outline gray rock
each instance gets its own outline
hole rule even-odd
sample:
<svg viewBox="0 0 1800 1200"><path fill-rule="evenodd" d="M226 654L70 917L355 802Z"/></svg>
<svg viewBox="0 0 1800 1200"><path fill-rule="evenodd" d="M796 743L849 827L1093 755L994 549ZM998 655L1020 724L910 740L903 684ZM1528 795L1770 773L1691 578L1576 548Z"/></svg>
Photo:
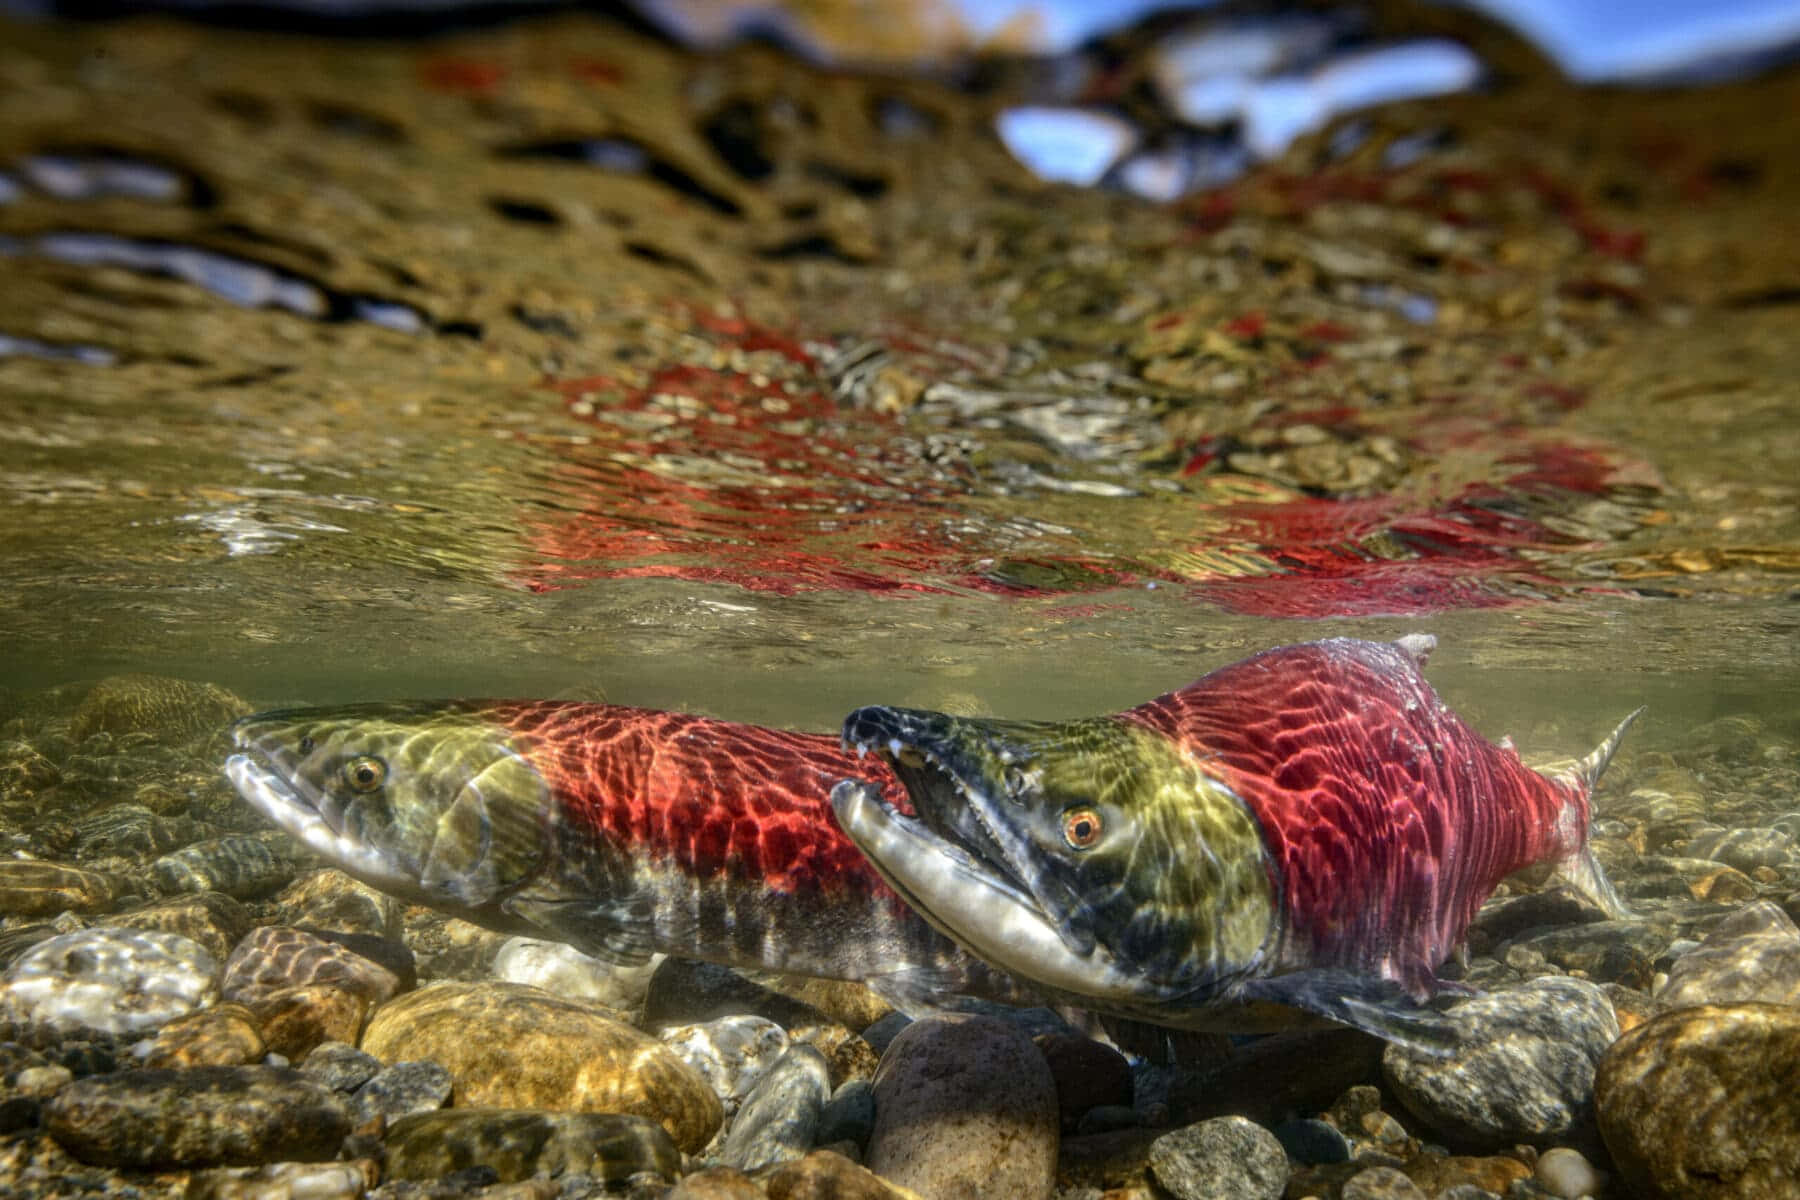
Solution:
<svg viewBox="0 0 1800 1200"><path fill-rule="evenodd" d="M1351 1152L1350 1142L1340 1130L1328 1122L1313 1118L1286 1120L1272 1130L1290 1160L1307 1165L1331 1164L1349 1161Z"/></svg>
<svg viewBox="0 0 1800 1200"><path fill-rule="evenodd" d="M1685 853L1691 857L1707 859L1728 865L1746 873L1754 872L1758 867L1781 868L1791 861L1795 852L1795 840L1789 833L1773 828L1739 828L1705 832L1691 839L1685 848Z"/></svg>
<svg viewBox="0 0 1800 1200"><path fill-rule="evenodd" d="M1617 1019L1602 990L1590 983L1572 978L1547 977L1468 1000L1449 1010L1459 1026L1458 1044L1447 1059L1391 1043L1383 1053L1383 1069L1388 1082L1407 1108L1456 1144L1492 1150L1519 1142L1546 1143L1589 1129L1595 1063L1619 1034Z"/></svg>
<svg viewBox="0 0 1800 1200"><path fill-rule="evenodd" d="M676 1054L698 1071L722 1102L726 1116L735 1113L749 1093L790 1047L787 1032L774 1022L756 1015L727 1016L699 1024L663 1028L659 1036Z"/></svg>
<svg viewBox="0 0 1800 1200"><path fill-rule="evenodd" d="M1341 1200L1428 1200L1424 1192L1406 1175L1399 1170L1389 1166L1376 1166L1360 1172L1345 1182L1340 1193Z"/></svg>
<svg viewBox="0 0 1800 1200"><path fill-rule="evenodd" d="M1157 1183L1179 1200L1276 1200L1283 1195L1288 1176L1287 1156L1275 1135L1243 1117L1225 1116L1201 1122L1158 1137L1149 1148L1149 1168Z"/></svg>
<svg viewBox="0 0 1800 1200"><path fill-rule="evenodd" d="M824 1055L811 1045L799 1044L790 1047L747 1095L726 1136L721 1154L725 1163L748 1173L800 1158L813 1149L821 1111L830 1094L829 1067Z"/></svg>
<svg viewBox="0 0 1800 1200"><path fill-rule="evenodd" d="M851 1078L837 1088L821 1111L814 1143L824 1146L847 1141L861 1148L865 1146L874 1126L876 1113L873 1087L868 1079Z"/></svg>
<svg viewBox="0 0 1800 1200"><path fill-rule="evenodd" d="M0 1018L68 1033L144 1034L203 1007L217 997L215 959L197 942L175 934L97 926L41 941L18 958L0 979Z"/></svg>
<svg viewBox="0 0 1800 1200"><path fill-rule="evenodd" d="M877 1115L867 1150L867 1167L888 1181L927 1196L951 1195L978 1200L1042 1200L1053 1189L1059 1141L1059 1111L1048 1064L1030 1038L1014 1025L987 1017L938 1015L912 1022L890 1045L873 1080Z"/></svg>
<svg viewBox="0 0 1800 1200"><path fill-rule="evenodd" d="M1541 931L1515 939L1508 947L1521 947L1535 951L1563 970L1581 970L1597 982L1615 981L1638 987L1626 968L1654 962L1674 939L1670 931L1639 921L1609 920ZM1686 896L1686 887L1683 883L1680 895Z"/></svg>
<svg viewBox="0 0 1800 1200"><path fill-rule="evenodd" d="M1754 1002L1800 1005L1800 927L1772 901L1756 901L1735 912L1716 924L1703 942L1670 965L1666 983L1654 994L1653 1004L1660 1012L1702 1004Z"/></svg>
<svg viewBox="0 0 1800 1200"><path fill-rule="evenodd" d="M260 1164L279 1161L331 1160L351 1127L348 1106L334 1091L294 1070L261 1066L195 1067L184 1070L133 1070L79 1080L62 1089L45 1107L45 1129L69 1154L83 1162L140 1169Z"/></svg>
<svg viewBox="0 0 1800 1200"><path fill-rule="evenodd" d="M896 1011L886 1015L863 1030L861 1036L878 1055L884 1054L893 1040L912 1022L912 1018L901 1012Z"/></svg>
<svg viewBox="0 0 1800 1200"><path fill-rule="evenodd" d="M681 1157L668 1133L656 1122L634 1115L468 1108L443 1110L404 1117L392 1124L384 1138L387 1178L430 1180L479 1164L493 1171L499 1182L512 1182L537 1176L588 1175L607 1183L618 1183L644 1171L670 1181L679 1173Z"/></svg>
<svg viewBox="0 0 1800 1200"><path fill-rule="evenodd" d="M1137 1128L1140 1124L1137 1110L1129 1105L1097 1105L1085 1111L1076 1123L1075 1132L1077 1136L1087 1136Z"/></svg>
<svg viewBox="0 0 1800 1200"><path fill-rule="evenodd" d="M381 1069L381 1060L346 1043L338 1042L325 1042L314 1048L307 1056L299 1068L303 1074L318 1080L335 1091L347 1095L353 1093L376 1075Z"/></svg>
<svg viewBox="0 0 1800 1200"><path fill-rule="evenodd" d="M433 1062L413 1061L396 1063L383 1069L360 1087L352 1098L351 1107L353 1122L359 1127L378 1114L390 1122L404 1116L436 1110L449 1103L454 1082L448 1070Z"/></svg>

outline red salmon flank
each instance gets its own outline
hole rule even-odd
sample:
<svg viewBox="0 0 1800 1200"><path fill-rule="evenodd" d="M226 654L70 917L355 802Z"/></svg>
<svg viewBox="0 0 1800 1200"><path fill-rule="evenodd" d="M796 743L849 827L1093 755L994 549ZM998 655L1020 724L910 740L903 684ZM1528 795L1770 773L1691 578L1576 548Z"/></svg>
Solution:
<svg viewBox="0 0 1800 1200"><path fill-rule="evenodd" d="M1121 714L1184 745L1248 806L1259 824L1274 885L1283 905L1288 941L1282 957L1293 965L1349 967L1398 979L1421 997L1429 992L1434 968L1453 951L1482 902L1505 876L1525 866L1578 850L1586 825L1587 797L1524 766L1515 752L1484 739L1445 705L1419 671L1419 661L1402 646L1339 639L1272 650L1213 672L1192 685Z"/></svg>

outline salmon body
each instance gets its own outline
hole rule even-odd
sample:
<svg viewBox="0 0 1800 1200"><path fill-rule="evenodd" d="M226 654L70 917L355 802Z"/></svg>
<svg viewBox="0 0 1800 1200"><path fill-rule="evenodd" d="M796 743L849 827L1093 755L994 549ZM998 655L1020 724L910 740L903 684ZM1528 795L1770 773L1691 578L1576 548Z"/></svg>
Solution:
<svg viewBox="0 0 1800 1200"><path fill-rule="evenodd" d="M859 774L892 805L907 805L904 787L876 763L860 762L829 735L796 733L684 714L599 704L513 700L367 704L261 713L236 722L227 773L246 800L331 863L373 886L502 931L556 939L612 961L638 962L657 952L786 972L863 980L901 1006L917 1009L928 994L951 993L1030 1001L1028 992L963 950L906 906L835 823L828 800L834 783Z"/></svg>
<svg viewBox="0 0 1800 1200"><path fill-rule="evenodd" d="M1275 1003L1399 1038L1431 1042L1445 1027L1423 1003L1446 986L1436 976L1483 902L1505 876L1537 862L1552 862L1601 906L1623 911L1586 848L1590 792L1625 726L1570 770L1547 776L1524 765L1510 745L1490 743L1447 707L1420 672L1433 640L1416 635L1392 644L1343 639L1270 649L1121 714L1069 722L1006 722L882 707L859 709L845 721L845 742L887 761L906 786L915 815L902 814L872 787L842 784L834 796L841 822L907 900L977 954L1074 1002L1194 1028L1255 1028Z"/></svg>

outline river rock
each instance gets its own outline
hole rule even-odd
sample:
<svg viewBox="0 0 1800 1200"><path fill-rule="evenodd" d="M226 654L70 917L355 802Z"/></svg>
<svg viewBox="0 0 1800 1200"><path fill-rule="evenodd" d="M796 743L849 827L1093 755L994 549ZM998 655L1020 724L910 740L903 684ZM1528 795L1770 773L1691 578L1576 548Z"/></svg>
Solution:
<svg viewBox="0 0 1800 1200"><path fill-rule="evenodd" d="M497 983L438 983L389 1001L374 1013L362 1038L361 1048L386 1062L425 1059L445 1065L454 1079L454 1103L466 1107L529 1108L637 1114L663 1123L680 1148L693 1154L705 1146L724 1119L720 1102L700 1074L659 1041L634 1029L603 1008L521 985Z"/></svg>
<svg viewBox="0 0 1800 1200"><path fill-rule="evenodd" d="M386 1151L386 1176L391 1179L435 1179L477 1164L492 1169L502 1183L539 1176L587 1175L608 1183L621 1182L633 1175L648 1171L671 1181L680 1170L681 1157L663 1126L644 1117L616 1113L556 1112L499 1108L471 1108L422 1113L400 1118L389 1127L382 1141Z"/></svg>
<svg viewBox="0 0 1800 1200"><path fill-rule="evenodd" d="M400 901L365 884L334 868L325 868L303 874L287 885L274 899L282 925L369 935L397 941L403 934L402 906Z"/></svg>
<svg viewBox="0 0 1800 1200"><path fill-rule="evenodd" d="M499 980L537 987L560 996L601 1004L625 1013L641 1012L655 970L664 958L654 954L648 962L637 966L612 963L583 954L564 943L514 936L502 944L493 962L493 976Z"/></svg>
<svg viewBox="0 0 1800 1200"><path fill-rule="evenodd" d="M1149 1147L1149 1168L1157 1183L1178 1200L1276 1200L1283 1195L1288 1176L1288 1159L1279 1141L1268 1130L1242 1117L1228 1116L1203 1121L1158 1137Z"/></svg>
<svg viewBox="0 0 1800 1200"><path fill-rule="evenodd" d="M218 891L239 899L252 899L272 893L290 883L302 865L297 848L290 836L273 830L260 833L233 835L194 843L157 859L151 866L151 875L163 892L193 892Z"/></svg>
<svg viewBox="0 0 1800 1200"><path fill-rule="evenodd" d="M275 992L314 985L326 985L361 997L373 1005L391 998L401 986L397 974L337 943L305 930L275 926L256 928L240 942L224 965L220 986L223 998L254 1006Z"/></svg>
<svg viewBox="0 0 1800 1200"><path fill-rule="evenodd" d="M377 1164L370 1158L331 1163L287 1162L247 1168L217 1168L195 1173L184 1194L184 1200L358 1200L374 1185L380 1173Z"/></svg>
<svg viewBox="0 0 1800 1200"><path fill-rule="evenodd" d="M357 1042L373 1006L366 997L331 985L318 984L278 989L263 996L251 1008L261 1024L270 1051L293 1061L302 1060L318 1045L328 1042Z"/></svg>
<svg viewBox="0 0 1800 1200"><path fill-rule="evenodd" d="M1758 867L1781 868L1793 860L1795 853L1795 840L1789 833L1773 828L1736 828L1702 832L1691 839L1683 850L1690 857L1708 859L1728 865L1744 873L1754 873Z"/></svg>
<svg viewBox="0 0 1800 1200"><path fill-rule="evenodd" d="M179 741L219 731L231 721L250 712L252 706L234 694L214 684L143 674L112 676L95 683L75 711L70 728L71 736L80 743L99 731L117 734L145 732L166 740Z"/></svg>
<svg viewBox="0 0 1800 1200"><path fill-rule="evenodd" d="M243 1065L259 1061L266 1052L265 1043L253 1014L241 1005L224 1003L177 1019L162 1027L138 1054L139 1066L152 1069Z"/></svg>
<svg viewBox="0 0 1800 1200"><path fill-rule="evenodd" d="M1400 1170L1389 1166L1374 1166L1362 1170L1345 1181L1339 1194L1341 1200L1429 1200L1428 1196L1410 1177Z"/></svg>
<svg viewBox="0 0 1800 1200"><path fill-rule="evenodd" d="M108 924L124 928L152 930L181 935L199 942L219 962L223 963L254 924L251 914L236 900L219 892L208 891L170 898L141 906L108 917Z"/></svg>
<svg viewBox="0 0 1800 1200"><path fill-rule="evenodd" d="M118 882L109 876L64 864L42 860L0 859L0 916L49 916L65 912L94 913L110 909L119 890Z"/></svg>
<svg viewBox="0 0 1800 1200"><path fill-rule="evenodd" d="M734 1168L714 1165L683 1177L661 1200L767 1200L767 1192L748 1176Z"/></svg>
<svg viewBox="0 0 1800 1200"><path fill-rule="evenodd" d="M815 1141L819 1146L829 1146L842 1142L854 1143L860 1155L873 1129L876 1115L873 1087L869 1079L854 1078L845 1081L836 1088L821 1111Z"/></svg>
<svg viewBox="0 0 1800 1200"><path fill-rule="evenodd" d="M644 1002L643 1026L658 1031L668 1026L705 1023L725 1016L753 1014L773 1021L786 1029L829 1023L831 1018L813 1005L794 998L721 965L678 958L666 958L653 972Z"/></svg>
<svg viewBox="0 0 1800 1200"><path fill-rule="evenodd" d="M1800 1063L1800 1009L1785 1005L1737 1004L1680 1008L1654 1018L1620 1039L1602 1059L1594 1088L1599 1127L1629 1194L1675 1200L1787 1200L1800 1194L1800 1102L1796 1101L1795 1063Z"/></svg>
<svg viewBox="0 0 1800 1200"><path fill-rule="evenodd" d="M376 1116L381 1116L389 1123L404 1116L438 1110L450 1102L453 1088L452 1076L445 1068L434 1062L398 1062L381 1070L358 1089L352 1098L351 1112L354 1124L360 1127Z"/></svg>
<svg viewBox="0 0 1800 1200"><path fill-rule="evenodd" d="M1049 1196L1054 1181L1059 1137L1059 1121L1054 1082L1041 1052L1017 1026L993 1018L940 1016L917 1020L893 1039L874 1078L877 1119L868 1144L867 1165L880 1176L925 1195L1018 1200Z"/></svg>
<svg viewBox="0 0 1800 1200"><path fill-rule="evenodd" d="M1595 1063L1619 1034L1617 1021L1603 992L1594 984L1572 978L1544 977L1462 1002L1448 1011L1458 1025L1457 1044L1446 1059L1391 1042L1382 1056L1385 1078L1406 1107L1454 1142L1491 1149L1522 1142L1542 1143L1567 1138L1589 1123Z"/></svg>
<svg viewBox="0 0 1800 1200"><path fill-rule="evenodd" d="M131 1070L76 1081L63 1089L45 1106L45 1128L60 1146L82 1162L139 1169L225 1165L252 1165L283 1160L327 1160L334 1157L351 1124L344 1099L294 1070L260 1066L232 1066L166 1070Z"/></svg>
<svg viewBox="0 0 1800 1200"><path fill-rule="evenodd" d="M814 1147L821 1111L830 1093L829 1068L824 1055L812 1045L791 1045L748 1093L727 1135L720 1154L725 1163L747 1172L758 1172L780 1163L801 1158Z"/></svg>
<svg viewBox="0 0 1800 1200"><path fill-rule="evenodd" d="M664 1028L659 1038L692 1067L696 1069L720 1099L727 1116L733 1114L759 1080L790 1047L787 1032L768 1018L753 1016L733 1016L693 1025Z"/></svg>
<svg viewBox="0 0 1800 1200"><path fill-rule="evenodd" d="M776 1168L764 1182L769 1200L921 1200L922 1194L892 1182L830 1150L816 1150L801 1159ZM965 1191L950 1193L922 1193L934 1200L940 1195L960 1197L1003 1193Z"/></svg>
<svg viewBox="0 0 1800 1200"><path fill-rule="evenodd" d="M1757 901L1718 921L1701 944L1680 957L1670 966L1666 983L1655 994L1652 1001L1659 1012L1697 1005L1754 1002L1800 1005L1800 929L1780 906L1770 901Z"/></svg>
<svg viewBox="0 0 1800 1200"><path fill-rule="evenodd" d="M380 1060L350 1044L339 1042L326 1042L320 1044L307 1054L300 1066L302 1073L345 1095L351 1095L383 1069Z"/></svg>
<svg viewBox="0 0 1800 1200"><path fill-rule="evenodd" d="M1060 1113L1065 1128L1071 1128L1088 1109L1105 1105L1131 1106L1133 1090L1131 1067L1124 1055L1111 1046L1074 1033L1043 1034L1034 1039L1049 1066L1056 1085Z"/></svg>
<svg viewBox="0 0 1800 1200"><path fill-rule="evenodd" d="M1532 1173L1540 1186L1561 1200L1579 1200L1584 1196L1598 1196L1603 1194L1608 1178L1606 1173L1598 1169L1577 1150L1565 1147L1555 1147L1541 1154Z"/></svg>
<svg viewBox="0 0 1800 1200"><path fill-rule="evenodd" d="M198 942L172 934L97 926L50 938L22 954L0 978L0 1019L66 1032L79 1031L107 1034L141 1033L154 1030L211 1002L216 996L216 962Z"/></svg>
<svg viewBox="0 0 1800 1200"><path fill-rule="evenodd" d="M1503 957L1507 949L1521 947L1535 951L1563 970L1580 970L1596 982L1619 981L1636 987L1634 975L1662 955L1674 939L1668 930L1640 921L1607 920L1535 932L1518 938L1496 952L1496 957ZM1684 882L1682 896L1687 895Z"/></svg>

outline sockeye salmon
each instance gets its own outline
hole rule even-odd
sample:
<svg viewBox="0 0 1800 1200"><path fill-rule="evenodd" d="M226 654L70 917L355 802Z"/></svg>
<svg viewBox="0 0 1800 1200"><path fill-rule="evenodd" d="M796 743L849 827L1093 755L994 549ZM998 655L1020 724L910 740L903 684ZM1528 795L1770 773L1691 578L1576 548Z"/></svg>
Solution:
<svg viewBox="0 0 1800 1200"><path fill-rule="evenodd" d="M908 908L835 824L828 801L833 784L854 774L896 807L907 802L899 780L844 751L835 736L788 732L683 714L586 703L456 701L372 704L266 712L237 721L227 773L243 798L323 858L369 885L502 931L552 938L613 961L640 962L655 952L793 973L862 980L897 1006L916 1013L956 994L1010 1003L1041 1003L1041 998L961 949Z"/></svg>
<svg viewBox="0 0 1800 1200"><path fill-rule="evenodd" d="M1587 846L1590 794L1635 712L1582 761L1548 776L1525 766L1509 743L1489 743L1444 704L1420 672L1435 640L1415 634L1392 644L1340 639L1267 650L1122 714L1065 722L1008 722L878 706L855 711L844 723L844 743L881 764L877 773L837 785L832 800L841 825L909 903L976 955L1074 1005L1187 1029L1252 1030L1300 1010L1418 1045L1442 1045L1454 1028L1424 1002L1453 987L1437 977L1483 902L1506 875L1544 860L1610 914L1625 912ZM914 816L895 804L889 771L904 783Z"/></svg>

